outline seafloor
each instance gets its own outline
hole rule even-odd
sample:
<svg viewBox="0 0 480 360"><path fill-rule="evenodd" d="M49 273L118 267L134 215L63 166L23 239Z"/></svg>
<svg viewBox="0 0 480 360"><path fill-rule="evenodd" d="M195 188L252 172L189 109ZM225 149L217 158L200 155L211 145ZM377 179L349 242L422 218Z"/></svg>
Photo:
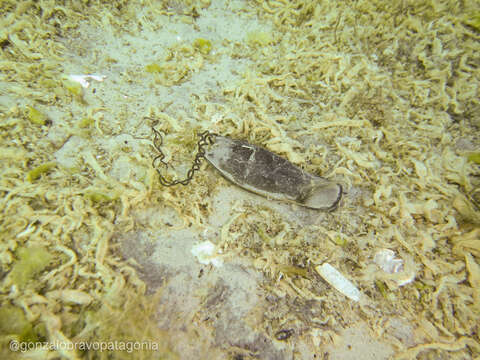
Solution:
<svg viewBox="0 0 480 360"><path fill-rule="evenodd" d="M480 287L480 4L474 0L242 1L196 1L0 0L0 358L5 359L382 359L480 359ZM305 171L341 184L345 192L337 210L324 212L260 197L229 183L204 161L188 185L162 186L157 169L168 181L185 178L195 156L198 133L206 130L261 146L291 161ZM328 264L339 271L361 295L347 297L320 273ZM390 249L396 266L382 266L378 256ZM160 149L168 166L151 165ZM152 127L163 134L163 143L154 142ZM84 345L110 344L108 349L88 348ZM126 344L144 345L129 352ZM115 342L124 343L124 349L111 347Z"/></svg>

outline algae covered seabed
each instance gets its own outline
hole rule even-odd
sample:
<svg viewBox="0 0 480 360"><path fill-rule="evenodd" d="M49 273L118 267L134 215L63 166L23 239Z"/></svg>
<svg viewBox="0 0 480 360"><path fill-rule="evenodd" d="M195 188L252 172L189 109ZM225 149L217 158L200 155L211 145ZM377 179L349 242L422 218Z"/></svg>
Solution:
<svg viewBox="0 0 480 360"><path fill-rule="evenodd" d="M480 11L477 1L193 1L120 1L0 0L0 214L0 358L135 359L467 359L480 357L480 170ZM337 211L326 213L264 199L227 183L212 167L204 163L188 186L163 187L151 162L158 154L153 145L152 126L164 133L162 149L170 168L161 170L168 177L184 178L194 158L198 132L207 130L264 147L310 172L342 184L346 192ZM362 294L361 302L351 300L324 281L315 268L327 262L350 280ZM129 351L71 349L73 343L154 342L157 348ZM389 248L404 268L391 274L377 265L375 254ZM58 343L65 345L13 352L8 348L12 341ZM215 255L195 257L191 250L208 243L215 244ZM96 78L81 78L90 85L84 88L73 75L88 75Z"/></svg>

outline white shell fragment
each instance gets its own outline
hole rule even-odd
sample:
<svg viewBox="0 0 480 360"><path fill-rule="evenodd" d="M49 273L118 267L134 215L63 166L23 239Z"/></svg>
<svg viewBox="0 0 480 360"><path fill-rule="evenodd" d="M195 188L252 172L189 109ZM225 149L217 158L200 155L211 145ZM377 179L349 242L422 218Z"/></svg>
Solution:
<svg viewBox="0 0 480 360"><path fill-rule="evenodd" d="M389 249L382 249L377 251L374 257L374 263L376 264L386 272L391 274L403 271L403 260L395 258L395 252Z"/></svg>
<svg viewBox="0 0 480 360"><path fill-rule="evenodd" d="M90 84L88 80L93 80L101 82L107 77L103 75L70 75L69 74L68 79L72 81L77 82L84 88L89 88Z"/></svg>
<svg viewBox="0 0 480 360"><path fill-rule="evenodd" d="M223 176L237 185L247 190L271 199L292 202L308 208L331 211L336 208L342 196L342 189L341 185L307 173L287 160L267 150L240 140L236 140L217 135L214 142L205 153L205 157Z"/></svg>
<svg viewBox="0 0 480 360"><path fill-rule="evenodd" d="M217 257L217 254L215 245L209 241L204 241L204 242L197 244L192 247L191 252L197 259L200 263L206 265L211 264L216 267L220 267L224 264L221 258Z"/></svg>
<svg viewBox="0 0 480 360"><path fill-rule="evenodd" d="M325 264L320 265L315 268L319 275L334 288L350 299L359 302L361 293L353 284L347 279L337 270L328 263L323 263Z"/></svg>
<svg viewBox="0 0 480 360"><path fill-rule="evenodd" d="M395 252L389 249L382 249L377 251L373 259L374 263L387 273L392 274L397 274L393 280L399 286L403 286L411 282L415 279L415 273L413 270L409 271L404 271L404 261L401 259L395 257Z"/></svg>

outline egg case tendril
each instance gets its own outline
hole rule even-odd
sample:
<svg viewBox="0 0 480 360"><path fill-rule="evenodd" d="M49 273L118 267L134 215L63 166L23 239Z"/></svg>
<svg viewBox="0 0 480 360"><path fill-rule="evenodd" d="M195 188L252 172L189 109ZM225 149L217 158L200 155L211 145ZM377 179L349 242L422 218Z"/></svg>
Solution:
<svg viewBox="0 0 480 360"><path fill-rule="evenodd" d="M152 127L154 134L153 146L159 153L152 162L152 165L158 173L160 182L164 186L171 187L180 184L185 186L188 185L193 178L196 171L200 170L201 163L205 156L205 146L209 145L214 143L216 134L209 132L208 130L198 134L199 140L197 144L198 150L194 160L192 166L187 173L187 177L182 180L175 180L169 181L161 174L159 162L168 168L168 163L164 162L165 155L161 148L163 144L163 137L159 131Z"/></svg>

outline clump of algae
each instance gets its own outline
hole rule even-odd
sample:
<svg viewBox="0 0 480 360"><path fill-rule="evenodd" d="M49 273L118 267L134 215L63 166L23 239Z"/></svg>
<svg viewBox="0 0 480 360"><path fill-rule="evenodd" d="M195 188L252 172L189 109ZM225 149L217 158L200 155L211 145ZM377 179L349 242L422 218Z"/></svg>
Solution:
<svg viewBox="0 0 480 360"><path fill-rule="evenodd" d="M2 303L0 307L0 357L3 359L16 359L15 355L19 355L21 353L13 353L8 349L12 340L19 343L29 343L41 341L45 341L46 337L45 327L39 323L35 324L31 320L27 318L23 309L17 306Z"/></svg>
<svg viewBox="0 0 480 360"><path fill-rule="evenodd" d="M162 67L158 64L156 63L152 63L145 66L145 71L149 73L160 73L162 71Z"/></svg>
<svg viewBox="0 0 480 360"><path fill-rule="evenodd" d="M46 173L56 166L56 162L49 162L44 164L43 164L36 167L28 172L26 177L27 181L32 182L33 182L41 177L41 175Z"/></svg>
<svg viewBox="0 0 480 360"><path fill-rule="evenodd" d="M273 39L272 34L268 32L259 30L257 31L252 31L248 33L247 32L246 40L249 45L253 47L256 46L260 47L265 46L266 46L272 43Z"/></svg>
<svg viewBox="0 0 480 360"><path fill-rule="evenodd" d="M70 79L66 79L63 81L63 85L67 92L72 95L74 99L75 99L81 103L85 103L84 96L84 90L81 84L75 81L69 80Z"/></svg>
<svg viewBox="0 0 480 360"><path fill-rule="evenodd" d="M470 161L478 165L480 165L480 152L473 152L475 153L470 153L467 158L468 158L468 161Z"/></svg>
<svg viewBox="0 0 480 360"><path fill-rule="evenodd" d="M89 117L85 117L80 120L79 120L78 124L77 124L80 129L84 129L92 127L94 125L95 121L93 118Z"/></svg>
<svg viewBox="0 0 480 360"><path fill-rule="evenodd" d="M14 338L16 340L20 342L25 341L34 341L38 339L37 335L34 331L32 323L27 319L23 310L19 307L8 304L3 304L0 308L0 337L7 337L10 339Z"/></svg>
<svg viewBox="0 0 480 360"><path fill-rule="evenodd" d="M30 121L34 124L39 125L45 125L47 121L47 117L46 115L35 108L31 106L27 106L28 113L27 116Z"/></svg>
<svg viewBox="0 0 480 360"><path fill-rule="evenodd" d="M169 360L176 360L181 358L169 349L168 334L158 328L155 322L160 293L147 296L137 293L139 289L129 288L122 288L122 296L120 301L117 299L94 305L91 309L86 309L67 330L67 334L75 341L99 341L105 344L112 344L120 340L124 343L139 344L132 352L127 348L123 351L116 351L112 348L100 353L84 351L85 359L109 359L113 357L117 359L144 359L159 358ZM84 331L90 329L93 331Z"/></svg>
<svg viewBox="0 0 480 360"><path fill-rule="evenodd" d="M18 259L14 264L8 276L11 283L22 288L26 286L30 280L34 280L36 276L40 274L50 263L53 259L53 255L43 247L39 246L33 246L29 247L22 247L17 250Z"/></svg>
<svg viewBox="0 0 480 360"><path fill-rule="evenodd" d="M211 52L212 48L212 44L210 40L205 39L201 38L197 38L193 43L194 48L198 49L203 55L207 55Z"/></svg>
<svg viewBox="0 0 480 360"><path fill-rule="evenodd" d="M478 32L480 32L480 11L477 11L477 12L467 17L466 16L465 23L470 26Z"/></svg>
<svg viewBox="0 0 480 360"><path fill-rule="evenodd" d="M168 86L177 85L189 80L192 74L201 70L204 66L205 61L211 61L215 58L211 55L212 45L210 40L198 38L192 44L178 43L173 44L167 51L167 55L157 61L147 64L144 68L146 72L153 75L156 83L161 85Z"/></svg>

